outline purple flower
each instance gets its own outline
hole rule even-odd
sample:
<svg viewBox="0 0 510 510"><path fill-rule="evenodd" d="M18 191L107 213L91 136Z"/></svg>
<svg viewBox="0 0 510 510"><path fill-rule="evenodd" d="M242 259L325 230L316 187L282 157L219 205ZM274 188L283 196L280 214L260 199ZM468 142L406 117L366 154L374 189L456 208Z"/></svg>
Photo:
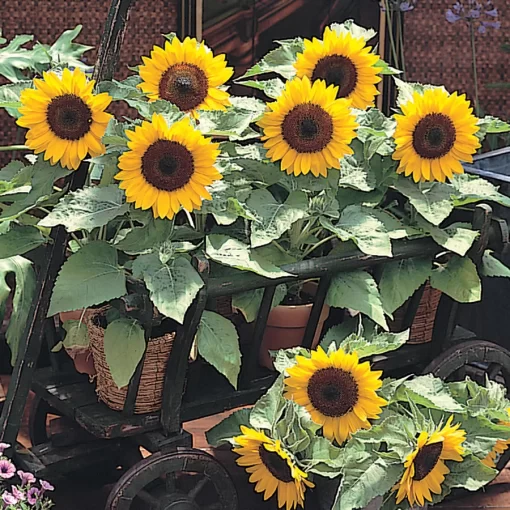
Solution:
<svg viewBox="0 0 510 510"><path fill-rule="evenodd" d="M10 448L11 445L3 442L0 442L0 455L2 455L5 450L9 448Z"/></svg>
<svg viewBox="0 0 510 510"><path fill-rule="evenodd" d="M449 8L446 12L446 20L451 23L454 23L461 19L461 16L460 16L456 14L450 9Z"/></svg>
<svg viewBox="0 0 510 510"><path fill-rule="evenodd" d="M16 497L18 501L23 501L26 499L25 494L24 492L19 489L15 486L13 486L12 489L12 494Z"/></svg>
<svg viewBox="0 0 510 510"><path fill-rule="evenodd" d="M28 490L27 495L27 500L30 505L35 505L37 502L39 498L40 494L40 490L34 487L33 487Z"/></svg>
<svg viewBox="0 0 510 510"><path fill-rule="evenodd" d="M407 12L412 10L415 8L414 4L409 1L405 1L400 4L400 10L403 12Z"/></svg>
<svg viewBox="0 0 510 510"><path fill-rule="evenodd" d="M25 472L21 470L18 470L17 473L21 480L21 484L22 486L27 485L33 483L35 483L36 479L33 474L29 472Z"/></svg>
<svg viewBox="0 0 510 510"><path fill-rule="evenodd" d="M44 480L40 480L40 483L43 491L53 491L55 487L48 482Z"/></svg>
<svg viewBox="0 0 510 510"><path fill-rule="evenodd" d="M9 479L13 477L16 473L16 468L13 463L7 460L0 460L0 478L7 479Z"/></svg>
<svg viewBox="0 0 510 510"><path fill-rule="evenodd" d="M9 506L12 505L16 505L18 502L18 500L14 495L7 491L5 491L2 495L2 499L5 504Z"/></svg>
<svg viewBox="0 0 510 510"><path fill-rule="evenodd" d="M486 9L485 14L492 17L498 17L498 13L497 8L493 8L493 9L487 11Z"/></svg>

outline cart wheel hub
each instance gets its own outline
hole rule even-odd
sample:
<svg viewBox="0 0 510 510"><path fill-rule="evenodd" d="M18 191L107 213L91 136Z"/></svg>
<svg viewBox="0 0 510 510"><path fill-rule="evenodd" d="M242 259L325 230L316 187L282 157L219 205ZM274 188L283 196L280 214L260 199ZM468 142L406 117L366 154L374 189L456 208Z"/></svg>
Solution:
<svg viewBox="0 0 510 510"><path fill-rule="evenodd" d="M191 500L185 495L172 495L172 500L161 505L161 510L200 510L200 508L195 502Z"/></svg>

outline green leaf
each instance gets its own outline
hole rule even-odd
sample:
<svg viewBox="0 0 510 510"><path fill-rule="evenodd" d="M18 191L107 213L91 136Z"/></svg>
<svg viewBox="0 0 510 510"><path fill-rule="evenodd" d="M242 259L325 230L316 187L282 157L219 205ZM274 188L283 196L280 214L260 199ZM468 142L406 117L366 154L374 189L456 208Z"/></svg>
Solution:
<svg viewBox="0 0 510 510"><path fill-rule="evenodd" d="M63 265L56 280L49 308L48 317L60 312L77 310L90 307L123 296L126 292L125 275L123 269L119 267L117 250L108 243L100 241L92 241L85 245L77 252L71 255Z"/></svg>
<svg viewBox="0 0 510 510"><path fill-rule="evenodd" d="M53 166L39 158L37 162L31 167L27 167L27 171L31 176L31 188L29 192L23 195L23 197L4 209L0 215L0 220L7 220L16 218L36 205L41 203L48 199L53 193L53 183L58 179L69 176L71 172L58 165Z"/></svg>
<svg viewBox="0 0 510 510"><path fill-rule="evenodd" d="M366 42L367 42L374 38L377 34L374 29L367 29L358 25L351 19L350 19L340 24L336 23L331 24L330 28L338 34L350 33L353 37L357 39L362 38Z"/></svg>
<svg viewBox="0 0 510 510"><path fill-rule="evenodd" d="M0 108L5 108L9 115L15 118L22 117L17 108L21 107L20 96L22 91L27 88L32 88L33 84L31 80L25 80L15 83L11 83L0 86Z"/></svg>
<svg viewBox="0 0 510 510"><path fill-rule="evenodd" d="M237 389L237 381L241 364L241 356L237 331L233 324L227 319L216 313L209 311L204 311L201 319L196 338L199 353L203 358L225 376L233 387Z"/></svg>
<svg viewBox="0 0 510 510"><path fill-rule="evenodd" d="M442 491L442 496L445 496L444 492L449 493L451 488L464 488L470 491L476 491L483 487L495 478L498 472L482 464L480 460L470 455L464 458L462 462L453 462L449 463L450 472L444 482L446 491ZM434 496L433 503L435 504L436 497Z"/></svg>
<svg viewBox="0 0 510 510"><path fill-rule="evenodd" d="M82 29L82 25L78 25L73 29L64 31L53 44L49 47L48 52L51 58L52 62L58 65L70 67L77 67L87 71L93 67L85 64L81 61L83 54L93 48L93 46L87 46L74 42L74 40L80 33Z"/></svg>
<svg viewBox="0 0 510 510"><path fill-rule="evenodd" d="M32 303L35 296L36 280L36 276L34 270L30 261L20 256L15 256L8 258L0 259L0 308L10 294L11 290L7 283L6 278L10 273L14 273L15 281L15 287L12 305L12 312L8 324L6 332L6 339L11 351L11 363L13 367L17 359L19 346L24 336L25 328L28 321Z"/></svg>
<svg viewBox="0 0 510 510"><path fill-rule="evenodd" d="M295 191L290 193L287 199L284 203L277 202L271 193L264 189L253 191L247 201L247 206L256 218L251 227L251 234L250 238L252 247L264 246L274 240L279 239L284 232L288 231L293 224L298 220L303 218L307 215L308 201L306 194L301 191Z"/></svg>
<svg viewBox="0 0 510 510"><path fill-rule="evenodd" d="M68 320L63 323L63 327L66 332L66 335L63 341L63 346L69 349L84 348L88 348L90 343L87 325L83 322L79 320Z"/></svg>
<svg viewBox="0 0 510 510"><path fill-rule="evenodd" d="M258 90L262 90L269 98L275 99L279 97L282 93L285 87L284 82L278 78L273 79L257 81L259 80L247 80L238 82L238 84L248 87L254 88Z"/></svg>
<svg viewBox="0 0 510 510"><path fill-rule="evenodd" d="M327 304L334 307L355 309L367 315L386 330L388 329L378 289L375 281L371 275L364 271L359 270L357 271L340 273L334 276L330 286L326 300Z"/></svg>
<svg viewBox="0 0 510 510"><path fill-rule="evenodd" d="M347 352L356 352L359 358L364 358L385 353L396 350L406 343L409 339L410 329L402 332L396 333L385 332L376 334L369 339L363 338L353 334L338 344L337 346Z"/></svg>
<svg viewBox="0 0 510 510"><path fill-rule="evenodd" d="M264 429L272 432L280 419L285 407L285 399L283 396L284 383L283 385L283 376L280 375L278 378L268 391L257 401L250 414L250 426L256 429Z"/></svg>
<svg viewBox="0 0 510 510"><path fill-rule="evenodd" d="M443 292L455 300L462 303L468 303L480 301L481 297L481 284L475 264L467 257L460 257L454 254L446 265L442 265L432 271L430 282L431 286Z"/></svg>
<svg viewBox="0 0 510 510"><path fill-rule="evenodd" d="M248 323L252 322L256 319L262 300L264 292L264 289L254 289L256 290L239 293L232 296L232 308L241 312ZM287 286L284 284L280 284L276 288L272 301L271 308L278 306L284 299L287 293Z"/></svg>
<svg viewBox="0 0 510 510"><path fill-rule="evenodd" d="M356 155L348 155L343 158L341 162L340 171L339 187L348 187L357 190L367 192L374 190L377 184L375 176L364 160L360 161L358 159L359 155L355 154Z"/></svg>
<svg viewBox="0 0 510 510"><path fill-rule="evenodd" d="M274 72L282 76L286 79L291 79L295 74L295 70L293 65L297 57L297 53L303 51L304 47L303 39L299 38L282 41L274 41L280 46L269 52L256 64L247 71L242 77L238 78L239 81L250 77Z"/></svg>
<svg viewBox="0 0 510 510"><path fill-rule="evenodd" d="M419 376L404 382L398 389L395 395L396 400L412 401L416 404L429 408L441 410L445 412L463 412L465 408L453 398L444 382L430 374L422 376Z"/></svg>
<svg viewBox="0 0 510 510"><path fill-rule="evenodd" d="M363 252L370 255L380 255L392 257L391 243L390 238L383 224L376 216L372 214L371 209L358 205L350 205L343 210L340 216L338 223L334 224L328 219L321 217L320 221L323 227L337 235L343 241L347 241L352 240L358 247Z"/></svg>
<svg viewBox="0 0 510 510"><path fill-rule="evenodd" d="M454 207L453 199L451 198L454 193L454 187L447 184L438 182L430 183L423 183L417 184L412 181L412 179L400 176L395 185L396 189L405 196L408 197L410 202L423 217L434 225L438 225L449 216Z"/></svg>
<svg viewBox="0 0 510 510"><path fill-rule="evenodd" d="M121 237L119 237L115 240L115 244L118 249L130 255L146 253L171 237L174 231L174 223L166 219L156 219L151 214L146 223L141 227L136 227L129 230Z"/></svg>
<svg viewBox="0 0 510 510"><path fill-rule="evenodd" d="M226 111L214 110L206 110L200 112L200 122L197 128L204 134L210 136L224 136L234 140L243 140L251 138L258 138L259 134L250 128L250 124L258 119L265 110L265 104L256 98L231 96L230 100L232 104Z"/></svg>
<svg viewBox="0 0 510 510"><path fill-rule="evenodd" d="M389 75L389 76L401 74L401 71L389 65L388 63L381 59L379 59L379 60L375 65L375 67L379 68L379 74L384 75Z"/></svg>
<svg viewBox="0 0 510 510"><path fill-rule="evenodd" d="M292 275L280 269L254 251L249 248L249 246L237 240L221 234L213 234L206 237L206 254L214 261L224 265L242 270L250 271L269 278L278 278Z"/></svg>
<svg viewBox="0 0 510 510"><path fill-rule="evenodd" d="M113 379L118 388L122 388L128 385L145 351L146 345L143 329L136 320L128 318L120 318L110 323L105 330L104 339L104 348L106 360Z"/></svg>
<svg viewBox="0 0 510 510"><path fill-rule="evenodd" d="M379 208L371 209L371 214L381 221L389 235L390 239L398 239L414 237L423 237L424 235L421 231L409 225L406 225L395 216L387 211Z"/></svg>
<svg viewBox="0 0 510 510"><path fill-rule="evenodd" d="M491 134L505 133L510 131L510 124L492 116L486 116L483 118L478 120L477 124L480 130L475 134L479 139L483 140L487 134Z"/></svg>
<svg viewBox="0 0 510 510"><path fill-rule="evenodd" d="M37 227L14 224L12 224L7 232L1 235L0 236L0 259L8 258L17 255L21 255L41 245L45 242L45 238Z"/></svg>
<svg viewBox="0 0 510 510"><path fill-rule="evenodd" d="M498 188L491 183L479 177L466 174L455 175L452 181L454 204L457 207L468 204L486 200L494 202L506 207L510 207L510 198L498 192Z"/></svg>
<svg viewBox="0 0 510 510"><path fill-rule="evenodd" d="M505 277L510 278L510 269L495 257L491 254L494 253L490 250L485 250L482 258L482 262L481 275L488 277Z"/></svg>
<svg viewBox="0 0 510 510"><path fill-rule="evenodd" d="M418 217L418 224L421 229L430 235L431 235L435 242L441 246L461 256L464 256L472 245L478 235L477 231L472 230L471 225L467 223L454 223L443 229L437 227Z"/></svg>
<svg viewBox="0 0 510 510"><path fill-rule="evenodd" d="M35 54L32 49L23 48L24 45L33 40L33 35L17 35L4 47L0 49L0 75L4 77L9 81L15 83L27 78L23 72L28 69L35 70L35 66L38 58L34 59ZM6 43L4 38L1 43Z"/></svg>
<svg viewBox="0 0 510 510"><path fill-rule="evenodd" d="M411 258L392 262L388 262L384 264L379 286L380 295L384 309L387 314L392 314L406 302L414 293L417 289L427 281L432 272L432 265L430 259Z"/></svg>
<svg viewBox="0 0 510 510"><path fill-rule="evenodd" d="M233 438L242 434L241 430L241 426L249 427L250 409L243 408L236 411L205 433L208 444L214 447L220 446L226 442L231 442Z"/></svg>
<svg viewBox="0 0 510 510"><path fill-rule="evenodd" d="M160 312L182 324L184 323L185 314L191 305L199 290L203 287L204 283L200 276L187 259L183 257L179 257L164 263L160 259L156 253L141 255L133 262L133 275L144 280L146 286L150 293L151 299Z"/></svg>
<svg viewBox="0 0 510 510"><path fill-rule="evenodd" d="M68 232L74 232L80 230L85 230L90 232L95 228L106 225L111 220L126 213L129 207L124 201L124 193L117 185L113 184L106 187L88 187L69 193L62 199L48 216L39 222L39 226L49 227L53 227L60 224L64 226Z"/></svg>
<svg viewBox="0 0 510 510"><path fill-rule="evenodd" d="M436 88L440 88L444 90L444 87L439 87L432 85L425 85L418 83L413 83L405 82L396 77L393 77L398 90L397 105L400 107L407 102L413 100L413 96L416 92L422 95L425 90L431 90Z"/></svg>
<svg viewBox="0 0 510 510"><path fill-rule="evenodd" d="M363 462L351 466L343 471L343 480L340 488L339 495L332 510L350 510L364 507L376 497L384 494L392 488L402 475L404 469L402 463L390 463L386 460L382 458L373 459L369 458Z"/></svg>

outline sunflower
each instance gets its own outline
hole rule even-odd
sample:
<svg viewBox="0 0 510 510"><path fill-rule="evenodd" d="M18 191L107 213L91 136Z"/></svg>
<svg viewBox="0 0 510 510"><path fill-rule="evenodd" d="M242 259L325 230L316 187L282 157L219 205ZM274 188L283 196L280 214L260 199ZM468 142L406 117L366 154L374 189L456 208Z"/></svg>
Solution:
<svg viewBox="0 0 510 510"><path fill-rule="evenodd" d="M268 150L267 155L274 161L281 160L281 169L290 174L298 175L311 173L317 177L321 175L326 177L328 168L340 168L339 159L348 154L354 154L349 145L355 136L355 130L358 126L349 107L349 101L342 99L336 99L337 87L333 86L327 87L323 80L317 80L312 84L308 78L304 77L287 82L285 89L276 101L268 104L269 109L258 123L264 132L265 146Z"/></svg>
<svg viewBox="0 0 510 510"><path fill-rule="evenodd" d="M212 199L206 187L222 177L213 165L219 153L218 144L212 142L191 126L188 118L184 118L168 127L161 115L153 114L152 122L145 121L133 131L127 131L129 151L125 152L120 156L118 165L121 171L114 176L121 182L119 186L126 191L127 202L134 202L137 208L148 209L152 207L154 217L172 219L181 207L190 212L195 209L200 209L203 198Z"/></svg>
<svg viewBox="0 0 510 510"><path fill-rule="evenodd" d="M374 105L374 99L379 93L375 85L382 80L378 75L380 69L374 65L379 61L379 56L371 52L372 48L367 46L363 38L356 38L349 31L338 32L327 27L322 41L315 38L311 41L305 39L303 53L299 53L294 66L298 77L307 77L314 81L318 79L324 79L328 85L334 85L338 87L337 97L351 99L352 106L363 110Z"/></svg>
<svg viewBox="0 0 510 510"><path fill-rule="evenodd" d="M209 110L225 110L226 106L230 105L228 93L220 88L233 74L233 68L227 66L224 54L216 56L203 43L198 43L196 39L187 37L182 42L175 36L172 41L166 41L164 49L155 45L151 53L151 57L142 57L144 65L140 65L139 72L143 82L137 86L152 100L163 99L175 104L182 112L193 112L198 109Z"/></svg>
<svg viewBox="0 0 510 510"><path fill-rule="evenodd" d="M293 510L299 506L303 507L306 487L314 488L314 484L307 480L308 475L300 469L283 449L279 440L272 440L263 433L241 425L242 435L233 439L240 446L232 450L240 456L236 461L238 465L244 467L250 475L249 481L255 484L255 492L264 493L264 500L268 500L276 491L278 500L278 508L286 507L286 510Z"/></svg>
<svg viewBox="0 0 510 510"><path fill-rule="evenodd" d="M26 145L37 154L44 152L44 160L50 160L52 165L60 161L61 165L69 169L77 169L87 153L94 157L101 155L105 149L101 139L112 116L104 111L111 101L111 97L106 93L94 95L92 91L95 82L87 80L85 74L78 67L72 72L65 68L61 77L52 72L43 72L43 79L34 79L35 89L24 89L21 93L20 100L22 104L18 111L23 115L17 120L18 125L27 128Z"/></svg>
<svg viewBox="0 0 510 510"><path fill-rule="evenodd" d="M510 440L497 440L496 444L486 457L481 462L488 467L493 468L497 467L496 463L496 459L501 455L509 448L510 444ZM500 421L499 424L504 425L510 427L510 421ZM507 408L507 412L510 417L510 408Z"/></svg>
<svg viewBox="0 0 510 510"><path fill-rule="evenodd" d="M441 494L441 485L450 471L444 462L449 460L461 462L464 451L461 445L465 441L466 431L459 429L460 424L452 426L453 416L451 416L444 427L435 431L431 434L425 431L421 432L418 438L416 449L407 457L404 465L405 471L402 478L395 488L398 490L396 501L398 505L406 496L410 505L418 504L423 506L426 501L432 502L431 492L435 494Z"/></svg>
<svg viewBox="0 0 510 510"><path fill-rule="evenodd" d="M376 394L376 390L382 386L381 371L372 371L369 362L360 363L356 353L347 354L341 349L328 354L320 347L311 353L311 358L296 356L297 365L286 370L290 377L285 379L285 397L305 407L309 412L313 421L322 426L324 436L341 444L357 430L370 428L369 419L376 419L387 402Z"/></svg>
<svg viewBox="0 0 510 510"><path fill-rule="evenodd" d="M440 88L425 90L423 94L414 92L413 99L402 105L402 115L395 115L397 126L394 136L396 144L396 149L392 158L400 161L397 171L408 176L412 174L414 181L436 181L444 182L446 177L451 179L454 174L460 174L464 171L461 162L473 162L472 156L481 145L475 135L479 129L476 118L472 113L472 109L464 95L451 94Z"/></svg>

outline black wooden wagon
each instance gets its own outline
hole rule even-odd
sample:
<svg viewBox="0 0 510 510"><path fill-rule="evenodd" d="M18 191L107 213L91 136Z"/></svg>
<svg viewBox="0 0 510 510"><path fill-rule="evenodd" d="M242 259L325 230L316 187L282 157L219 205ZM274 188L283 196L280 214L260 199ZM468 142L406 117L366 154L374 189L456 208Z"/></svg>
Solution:
<svg viewBox="0 0 510 510"><path fill-rule="evenodd" d="M272 384L276 375L258 366L258 354L276 286L291 280L319 279L319 285L303 344L310 347L332 276L338 272L377 267L386 261L386 257L368 256L356 250L339 256L328 256L284 266L284 270L296 276L270 280L254 274L243 274L233 279L208 278L208 262L204 259L195 259L196 267L206 282L188 312L183 326L178 328L166 371L161 412L138 415L133 413L140 382L142 360L130 383L123 411L117 412L100 403L88 378L61 364L59 357L50 352L50 367L36 368L43 345L49 352L59 339L54 320L46 318L53 285L64 258L67 241L65 230L60 226L52 231L52 242L42 254L32 254L38 273L38 286L18 358L0 420L0 441L15 444L30 389L35 393L30 414L30 434L33 446L28 450L18 445L13 453L20 468L49 479L85 469L118 475L105 507L109 510L125 510L137 508L167 510L234 510L241 508L234 485L224 467L214 458L192 446L192 437L181 427L184 422L255 402ZM372 360L376 368L383 368L386 374L431 372L440 377L455 379L468 374L483 382L485 376L498 380L510 388L510 352L495 344L455 332L457 304L443 294L435 319L432 342L407 346ZM211 300L241 292L260 288L265 288L259 313L244 351L239 390L217 382L200 363L190 366L188 360L202 313ZM96 80L111 79L117 60L131 0L113 0L95 69ZM497 237L489 206L479 205L473 211L473 225L481 233L470 254L477 264L492 237ZM431 255L440 249L430 238L394 243L394 260ZM47 414L59 414L68 425L64 432L52 435L47 432ZM404 326L411 326L422 297L422 288L412 298L404 318ZM84 166L72 174L71 189L77 189L84 184L86 170ZM140 446L153 454L142 460ZM150 332L152 313L144 324Z"/></svg>

